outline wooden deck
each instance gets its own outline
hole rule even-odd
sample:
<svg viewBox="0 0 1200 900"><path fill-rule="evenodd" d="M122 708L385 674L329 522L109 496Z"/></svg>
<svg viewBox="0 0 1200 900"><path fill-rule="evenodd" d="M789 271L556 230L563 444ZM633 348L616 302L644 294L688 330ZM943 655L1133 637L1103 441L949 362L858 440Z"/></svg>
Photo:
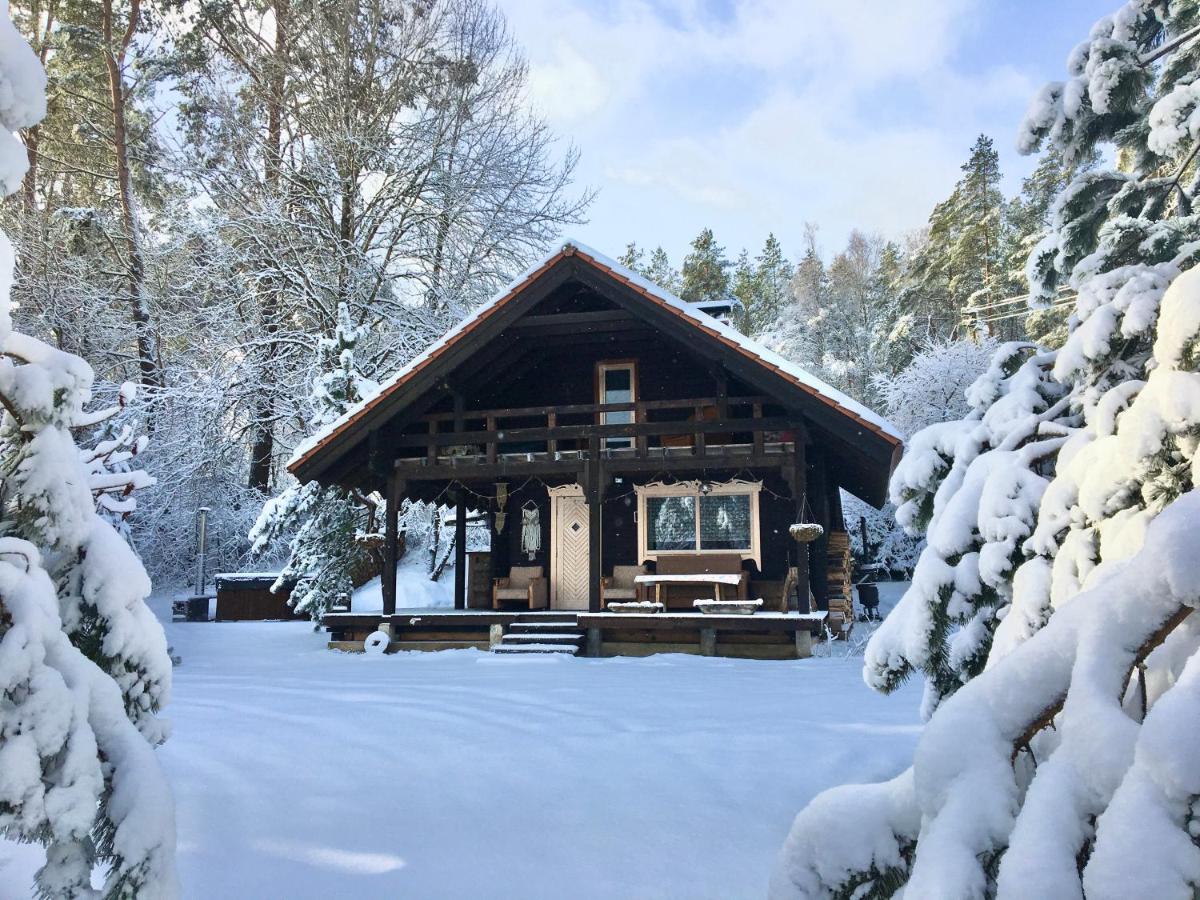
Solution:
<svg viewBox="0 0 1200 900"><path fill-rule="evenodd" d="M811 633L825 620L826 612L804 614L762 612L751 615L714 615L695 613L627 614L560 611L425 610L406 609L387 617L380 613L333 612L326 615L323 626L330 633L329 648L346 651L360 651L367 635L386 626L392 635L388 653L403 650L427 651L468 648L489 649L500 641L508 627L516 622L560 622L587 630L586 657L644 656L663 652L765 659L791 659L811 656Z"/></svg>

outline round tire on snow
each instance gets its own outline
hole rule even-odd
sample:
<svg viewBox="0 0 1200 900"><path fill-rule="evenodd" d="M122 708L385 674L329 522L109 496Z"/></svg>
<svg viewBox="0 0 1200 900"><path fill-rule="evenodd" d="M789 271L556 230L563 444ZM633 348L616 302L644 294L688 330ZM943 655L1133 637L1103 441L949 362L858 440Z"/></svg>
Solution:
<svg viewBox="0 0 1200 900"><path fill-rule="evenodd" d="M389 635L382 631L378 630L365 637L363 644L363 648L366 654L371 655L382 655L386 650L390 641Z"/></svg>

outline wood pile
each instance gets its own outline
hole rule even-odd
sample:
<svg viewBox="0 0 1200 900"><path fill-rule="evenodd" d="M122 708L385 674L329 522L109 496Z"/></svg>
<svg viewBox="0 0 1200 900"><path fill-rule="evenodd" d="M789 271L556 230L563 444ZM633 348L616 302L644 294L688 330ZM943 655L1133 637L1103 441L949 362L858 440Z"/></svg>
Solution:
<svg viewBox="0 0 1200 900"><path fill-rule="evenodd" d="M852 578L852 563L849 534L843 531L831 531L828 538L827 549L827 565L826 570L829 613L829 626L835 637L844 640L848 638L849 631L855 619L853 607Z"/></svg>

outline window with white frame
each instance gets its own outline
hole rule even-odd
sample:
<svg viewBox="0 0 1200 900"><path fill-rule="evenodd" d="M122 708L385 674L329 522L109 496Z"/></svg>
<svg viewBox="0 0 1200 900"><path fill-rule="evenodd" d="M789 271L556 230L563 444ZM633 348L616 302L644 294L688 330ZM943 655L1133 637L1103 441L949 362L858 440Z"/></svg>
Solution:
<svg viewBox="0 0 1200 900"><path fill-rule="evenodd" d="M603 361L597 365L597 402L601 404L631 404L637 399L636 370L636 363L630 359L623 361ZM605 425L634 423L636 414L631 410L619 410L600 414L600 424ZM603 440L604 447L633 447L633 437L608 437Z"/></svg>
<svg viewBox="0 0 1200 900"><path fill-rule="evenodd" d="M640 561L654 560L663 555L707 553L739 553L744 559L753 559L761 569L759 510L760 482L736 480L722 483L693 481L670 484L654 483L637 487L639 552Z"/></svg>

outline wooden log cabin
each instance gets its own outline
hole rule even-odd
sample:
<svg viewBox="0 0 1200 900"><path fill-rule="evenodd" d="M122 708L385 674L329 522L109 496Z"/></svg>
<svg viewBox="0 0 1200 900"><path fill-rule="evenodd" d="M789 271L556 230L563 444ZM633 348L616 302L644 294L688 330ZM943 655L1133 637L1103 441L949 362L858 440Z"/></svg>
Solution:
<svg viewBox="0 0 1200 900"><path fill-rule="evenodd" d="M763 599L766 611L729 626L724 652L736 652L759 622L759 643L788 645L739 655L795 655L801 639L780 632L779 617L795 632L810 630L814 618L850 619L846 553L839 487L878 507L902 448L901 435L881 417L723 323L579 243L567 241L385 383L381 392L299 447L288 467L298 479L380 492L387 504L382 614L336 613L326 619L337 646L377 629L424 644L489 646L523 614L571 616L593 654L696 645L697 652L722 652L692 602L709 597ZM471 564L472 578L486 578L491 590L474 583L468 605L465 515L456 515L455 610L484 617L471 622L437 615L438 641L410 633L419 619L398 608L394 572L398 507L406 496L485 512L492 550ZM664 603L667 613L620 619L606 609L614 599ZM808 546L791 540L788 527L797 521L821 524L823 536Z"/></svg>

